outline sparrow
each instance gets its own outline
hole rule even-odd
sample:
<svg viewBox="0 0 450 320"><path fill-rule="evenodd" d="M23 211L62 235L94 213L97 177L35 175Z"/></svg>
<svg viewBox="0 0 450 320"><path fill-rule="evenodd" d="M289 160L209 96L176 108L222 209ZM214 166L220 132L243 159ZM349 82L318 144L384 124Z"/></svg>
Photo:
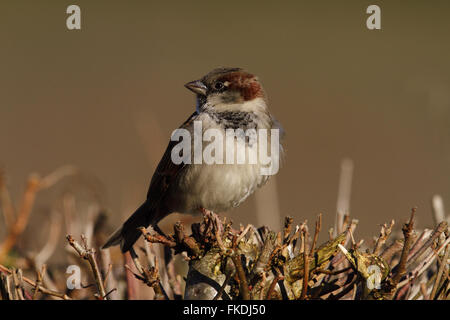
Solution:
<svg viewBox="0 0 450 320"><path fill-rule="evenodd" d="M160 220L174 212L192 214L206 211L223 212L238 206L258 188L265 184L271 175L261 174L261 168L265 166L261 161L229 164L225 163L176 163L172 157L172 152L178 141L171 140L152 177L145 201L118 230L113 233L102 248L118 245L124 253L130 250L141 234L140 227L152 226L156 231L161 232L157 225ZM268 103L264 89L256 76L239 68L216 68L200 79L188 83L184 86L196 94L196 110L179 128L194 134L195 121L201 123L202 132L211 129L216 129L225 135L228 129L240 129L244 132L248 129L267 129L270 137L271 129L280 129L283 136L282 128L268 110ZM239 135L230 138L235 139L234 152L256 153L255 141L246 136L241 138L244 144L237 144ZM202 141L204 147L207 142Z"/></svg>

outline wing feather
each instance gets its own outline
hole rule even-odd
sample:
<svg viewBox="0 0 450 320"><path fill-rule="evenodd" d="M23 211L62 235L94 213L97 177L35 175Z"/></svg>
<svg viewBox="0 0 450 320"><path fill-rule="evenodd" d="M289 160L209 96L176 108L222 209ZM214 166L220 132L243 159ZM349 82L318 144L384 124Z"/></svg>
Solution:
<svg viewBox="0 0 450 320"><path fill-rule="evenodd" d="M180 173L186 168L186 164L182 163L180 164L176 164L172 161L171 156L172 148L179 142L171 140L168 145L163 156L158 165L155 171L151 180L147 195L147 199L150 203L152 207L156 207L160 205L161 201L169 188L176 180ZM187 128L194 121L198 114L199 113L195 112L179 127L182 128Z"/></svg>

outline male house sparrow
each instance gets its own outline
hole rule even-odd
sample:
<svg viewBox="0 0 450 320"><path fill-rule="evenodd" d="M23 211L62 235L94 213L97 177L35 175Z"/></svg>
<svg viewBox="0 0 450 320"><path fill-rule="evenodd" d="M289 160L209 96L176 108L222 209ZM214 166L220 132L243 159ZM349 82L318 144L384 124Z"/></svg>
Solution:
<svg viewBox="0 0 450 320"><path fill-rule="evenodd" d="M120 244L122 252L127 252L138 239L141 234L138 228L142 226L147 227L151 225L159 232L157 223L171 212L188 213L197 213L204 210L221 212L237 206L268 180L269 175L261 173L261 169L267 164L258 160L255 164L247 160L244 164L235 163L231 164L221 163L182 163L176 164L171 157L173 148L177 145L177 141L170 141L168 146L152 178L146 200L133 214L109 239L102 248ZM187 83L185 87L196 93L197 106L196 111L179 127L194 135L194 122L201 123L202 134L208 129L216 129L225 135L226 129L267 129L269 137L273 129L282 129L268 111L267 100L263 89L257 77L239 68L219 68L212 71L199 80ZM247 152L236 144L233 146L235 154L240 152L257 153L252 141L247 137L243 139ZM192 140L191 153L194 148ZM230 139L237 139L238 135ZM202 140L203 146L207 144Z"/></svg>

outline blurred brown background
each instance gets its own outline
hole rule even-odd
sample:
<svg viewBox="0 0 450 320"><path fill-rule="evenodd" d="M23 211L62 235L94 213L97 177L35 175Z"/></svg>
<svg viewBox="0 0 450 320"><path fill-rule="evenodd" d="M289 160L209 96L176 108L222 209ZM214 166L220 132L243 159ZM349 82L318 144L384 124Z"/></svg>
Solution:
<svg viewBox="0 0 450 320"><path fill-rule="evenodd" d="M269 96L271 110L286 129L286 161L277 178L258 196L253 196L241 207L228 213L236 223L257 223L257 212L268 205L256 205L257 199L269 199L270 210L279 210L281 216L293 215L297 222L314 219L319 212L323 212L325 230L334 224L341 159L349 157L354 163L351 203L351 216L360 220L357 231L360 237L370 237L378 233L378 225L393 218L400 222L407 220L411 206L418 206L419 224L423 227L431 225L430 197L440 193L450 207L450 26L448 1L294 1L290 2L234 1L157 2L143 1L1 1L0 6L0 166L6 171L7 181L14 198L19 198L31 171L47 174L63 164L78 166L96 187L103 206L111 213L111 225L116 227L144 200L150 179L173 130L194 110L194 96L182 86L218 66L243 67L259 76ZM79 4L82 15L82 30L69 31L66 27L66 9L69 4ZM366 27L366 7L371 4L381 5L382 30L369 31ZM47 208L59 192L56 186L39 197L36 209L48 214ZM39 219L27 228L39 228L45 220Z"/></svg>

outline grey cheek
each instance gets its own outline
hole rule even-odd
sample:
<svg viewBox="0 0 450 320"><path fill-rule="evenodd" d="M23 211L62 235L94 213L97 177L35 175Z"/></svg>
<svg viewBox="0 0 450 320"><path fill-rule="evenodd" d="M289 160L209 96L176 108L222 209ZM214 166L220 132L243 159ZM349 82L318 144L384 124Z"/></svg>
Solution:
<svg viewBox="0 0 450 320"><path fill-rule="evenodd" d="M228 93L230 94L225 94L221 96L221 99L223 103L235 103L239 101L239 97L238 93Z"/></svg>

